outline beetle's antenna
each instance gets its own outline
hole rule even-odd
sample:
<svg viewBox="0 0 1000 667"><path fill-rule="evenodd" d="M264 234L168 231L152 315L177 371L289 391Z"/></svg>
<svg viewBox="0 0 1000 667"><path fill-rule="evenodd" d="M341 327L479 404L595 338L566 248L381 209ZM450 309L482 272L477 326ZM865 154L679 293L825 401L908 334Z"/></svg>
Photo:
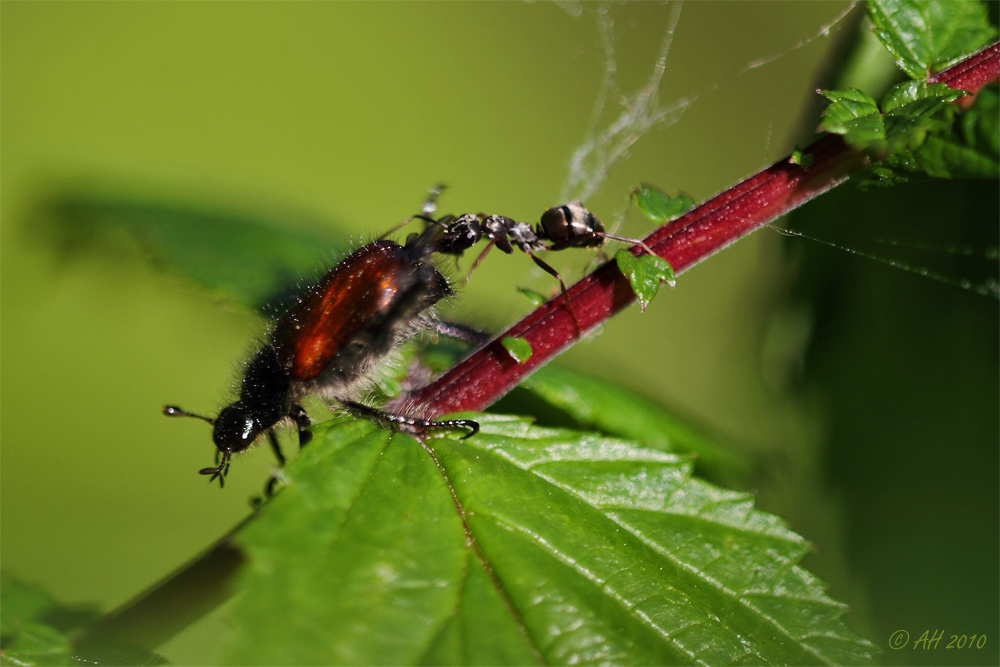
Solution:
<svg viewBox="0 0 1000 667"><path fill-rule="evenodd" d="M214 419L200 415L194 414L186 411L178 407L168 405L163 408L163 414L172 417L190 417L202 420L214 426L215 421Z"/></svg>

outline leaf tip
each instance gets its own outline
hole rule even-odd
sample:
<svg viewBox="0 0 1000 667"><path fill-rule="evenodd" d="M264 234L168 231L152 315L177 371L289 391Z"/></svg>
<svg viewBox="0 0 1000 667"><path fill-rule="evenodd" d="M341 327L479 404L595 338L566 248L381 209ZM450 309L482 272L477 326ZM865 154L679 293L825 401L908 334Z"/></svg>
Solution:
<svg viewBox="0 0 1000 667"><path fill-rule="evenodd" d="M506 336L501 339L501 343L506 350L515 361L520 364L529 360L533 353L531 345L527 340L523 338Z"/></svg>

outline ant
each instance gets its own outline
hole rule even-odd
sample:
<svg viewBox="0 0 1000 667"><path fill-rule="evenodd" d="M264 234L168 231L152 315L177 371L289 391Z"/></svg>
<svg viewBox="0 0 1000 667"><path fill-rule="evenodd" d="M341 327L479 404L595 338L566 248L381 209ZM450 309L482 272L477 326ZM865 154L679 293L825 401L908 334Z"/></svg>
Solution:
<svg viewBox="0 0 1000 667"><path fill-rule="evenodd" d="M437 207L437 198L444 189L443 184L432 189L419 214L408 219L389 232L394 231L414 218L424 220L427 225L423 233L411 235L408 241L428 246L438 253L460 256L484 237L490 242L475 260L466 277L478 266L494 246L506 254L512 254L515 246L529 256L542 269L558 280L563 297L578 332L581 328L568 296L566 285L560 273L534 253L541 251L557 251L569 248L600 247L608 238L640 246L647 254L654 254L651 248L640 240L607 233L601 221L578 201L550 208L543 213L539 224L533 229L529 224L501 215L466 214L456 217L450 214L438 219L431 218Z"/></svg>
<svg viewBox="0 0 1000 667"><path fill-rule="evenodd" d="M188 412L172 405L163 409L166 416L198 418L212 425L217 465L199 470L223 486L233 455L248 448L265 433L280 464L285 462L273 429L287 418L297 427L300 447L311 441L310 420L299 401L306 395L317 395L338 401L347 412L385 426L417 434L433 429L457 428L468 429L465 439L479 432L479 423L464 419L437 421L381 411L358 401L372 384L373 371L399 344L427 326L447 335L467 338L465 329L433 320L427 313L440 300L455 295L446 278L432 265L429 257L439 249L425 237L416 236L402 246L390 240L377 240L354 251L305 291L271 329L266 342L249 360L241 378L239 399L221 410L215 419Z"/></svg>

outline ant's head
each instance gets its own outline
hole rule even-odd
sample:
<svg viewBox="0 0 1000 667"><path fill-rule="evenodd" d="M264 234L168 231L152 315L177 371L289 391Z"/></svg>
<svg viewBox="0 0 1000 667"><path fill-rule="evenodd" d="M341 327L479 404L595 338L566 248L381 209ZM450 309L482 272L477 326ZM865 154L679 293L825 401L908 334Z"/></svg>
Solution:
<svg viewBox="0 0 1000 667"><path fill-rule="evenodd" d="M483 233L479 216L472 214L465 214L448 223L444 231L437 239L437 251L446 254L460 254L480 241Z"/></svg>
<svg viewBox="0 0 1000 667"><path fill-rule="evenodd" d="M260 427L259 422L251 417L241 403L237 401L222 410L217 418L213 419L185 411L175 406L166 406L163 411L165 415L175 417L194 417L213 425L213 440L217 448L216 455L216 467L200 469L200 474L211 475L210 482L218 478L220 482L220 487L224 486L224 479L228 471L232 454L247 449L264 429Z"/></svg>
<svg viewBox="0 0 1000 667"><path fill-rule="evenodd" d="M419 256L424 256L434 253L460 255L477 243L482 238L483 230L479 217L474 214L465 214L458 217L447 215L437 220L422 216L417 216L425 220L427 226L421 234L411 234L406 241L405 247Z"/></svg>

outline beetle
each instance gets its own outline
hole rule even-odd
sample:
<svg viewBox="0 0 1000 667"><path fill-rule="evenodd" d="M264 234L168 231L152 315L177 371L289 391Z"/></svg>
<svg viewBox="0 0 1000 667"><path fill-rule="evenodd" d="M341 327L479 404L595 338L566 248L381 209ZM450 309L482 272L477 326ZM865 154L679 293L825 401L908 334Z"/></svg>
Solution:
<svg viewBox="0 0 1000 667"><path fill-rule="evenodd" d="M437 303L454 294L446 278L433 265L430 258L437 248L425 238L415 237L402 246L390 240L378 240L352 252L303 293L270 330L264 345L250 357L242 374L239 399L222 409L214 419L169 406L164 407L166 416L198 418L213 425L213 441L217 449L216 465L199 471L223 485L233 455L250 447L262 435L266 435L280 463L284 463L274 428L289 419L297 428L300 446L310 441L310 419L299 401L310 394L338 401L348 412L384 425L419 434L431 429L458 428L468 429L467 438L478 432L479 423L466 419L437 421L382 411L360 402L373 383L373 371L400 343L434 322L427 312ZM439 328L445 333L452 331L447 327Z"/></svg>

